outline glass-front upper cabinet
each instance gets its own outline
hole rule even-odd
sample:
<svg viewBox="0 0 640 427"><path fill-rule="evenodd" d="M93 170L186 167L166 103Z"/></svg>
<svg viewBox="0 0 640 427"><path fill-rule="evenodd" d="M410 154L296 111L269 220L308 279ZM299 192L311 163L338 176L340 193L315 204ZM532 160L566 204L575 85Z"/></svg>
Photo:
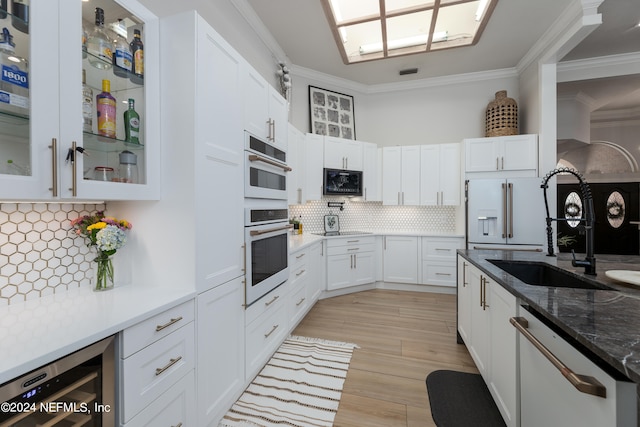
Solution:
<svg viewBox="0 0 640 427"><path fill-rule="evenodd" d="M51 200L142 200L159 198L159 162L160 146L159 123L158 18L134 0L58 0L9 0L6 11L0 9L0 17L3 25L0 40L1 79L0 92L0 200Z"/></svg>

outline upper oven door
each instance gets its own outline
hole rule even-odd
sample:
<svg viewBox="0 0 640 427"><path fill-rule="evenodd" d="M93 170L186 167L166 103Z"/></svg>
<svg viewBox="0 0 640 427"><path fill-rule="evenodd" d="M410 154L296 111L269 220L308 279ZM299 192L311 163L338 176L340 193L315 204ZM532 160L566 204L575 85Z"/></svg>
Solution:
<svg viewBox="0 0 640 427"><path fill-rule="evenodd" d="M245 161L245 198L258 198L280 200L287 200L287 186L286 173L292 169L286 165L286 153L265 142L258 139L246 132Z"/></svg>

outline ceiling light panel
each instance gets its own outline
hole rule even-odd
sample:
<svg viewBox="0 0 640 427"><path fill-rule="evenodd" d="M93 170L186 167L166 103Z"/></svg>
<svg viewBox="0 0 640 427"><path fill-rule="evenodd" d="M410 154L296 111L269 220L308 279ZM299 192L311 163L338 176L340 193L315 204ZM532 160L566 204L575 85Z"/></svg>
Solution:
<svg viewBox="0 0 640 427"><path fill-rule="evenodd" d="M475 44L478 40L498 0L321 0L326 15L343 60L346 64L411 54Z"/></svg>

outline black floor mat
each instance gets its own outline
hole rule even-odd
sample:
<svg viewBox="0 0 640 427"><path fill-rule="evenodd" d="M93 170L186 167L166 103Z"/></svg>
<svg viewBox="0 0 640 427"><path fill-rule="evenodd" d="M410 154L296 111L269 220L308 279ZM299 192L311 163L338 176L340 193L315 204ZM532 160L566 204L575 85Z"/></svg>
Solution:
<svg viewBox="0 0 640 427"><path fill-rule="evenodd" d="M429 374L426 379L426 383L433 419L438 427L499 427L506 426L498 409L481 375L447 370L438 370Z"/></svg>

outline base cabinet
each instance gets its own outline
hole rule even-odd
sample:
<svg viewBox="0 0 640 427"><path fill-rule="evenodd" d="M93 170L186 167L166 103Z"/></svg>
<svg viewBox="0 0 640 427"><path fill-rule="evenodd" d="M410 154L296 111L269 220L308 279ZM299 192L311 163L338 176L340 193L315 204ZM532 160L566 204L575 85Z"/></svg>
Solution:
<svg viewBox="0 0 640 427"><path fill-rule="evenodd" d="M507 426L511 427L520 426L518 386L517 336L509 321L511 317L518 316L518 299L462 257L458 255L458 287L458 330L486 384Z"/></svg>
<svg viewBox="0 0 640 427"><path fill-rule="evenodd" d="M193 301L189 301L143 321L121 332L120 341L119 381L121 385L118 399L119 417L123 425L139 425L133 423L134 417L142 416L141 419L146 419L153 414L145 409L152 405L159 405L158 401L173 401L175 397L170 392L182 389L177 385L187 374L192 374L195 366L194 312ZM184 388L180 393L188 393ZM192 410L194 406L188 406Z"/></svg>
<svg viewBox="0 0 640 427"><path fill-rule="evenodd" d="M366 284L375 282L375 253L374 249L375 239L373 236L370 237L338 238L327 240L327 290L333 290Z"/></svg>
<svg viewBox="0 0 640 427"><path fill-rule="evenodd" d="M419 283L434 285L452 287L456 286L456 250L464 248L464 238L460 237L421 237L422 277Z"/></svg>
<svg viewBox="0 0 640 427"><path fill-rule="evenodd" d="M412 236L384 236L383 241L383 279L385 282L418 284L418 237Z"/></svg>
<svg viewBox="0 0 640 427"><path fill-rule="evenodd" d="M199 426L216 426L219 420L243 390L245 377L244 372L245 334L244 311L244 284L241 277L198 295L197 300L197 363L196 367L197 377L196 381L198 405L197 417Z"/></svg>

